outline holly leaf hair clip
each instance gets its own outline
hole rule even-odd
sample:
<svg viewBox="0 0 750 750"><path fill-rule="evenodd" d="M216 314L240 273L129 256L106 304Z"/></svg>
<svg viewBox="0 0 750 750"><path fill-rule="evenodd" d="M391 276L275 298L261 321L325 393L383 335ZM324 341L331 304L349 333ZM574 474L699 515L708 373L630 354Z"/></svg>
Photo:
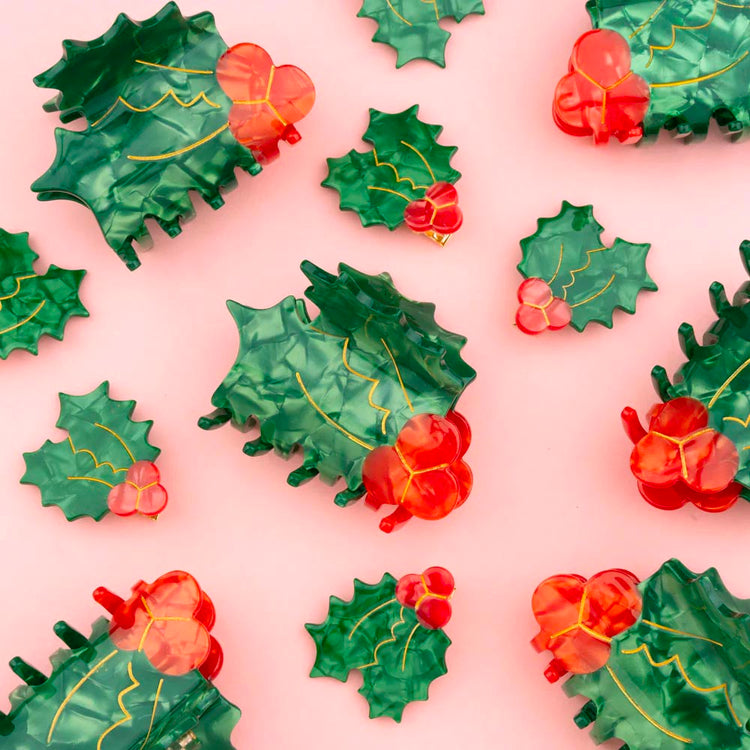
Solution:
<svg viewBox="0 0 750 750"><path fill-rule="evenodd" d="M715 568L696 575L677 560L670 560L643 582L624 570L607 570L588 579L578 575L556 575L542 582L533 595L532 606L540 631L532 643L538 651L549 650L554 657L544 674L551 683L570 673L562 688L568 696L581 696L588 700L573 720L580 729L592 726L590 737L596 745L616 738L631 750L680 750L688 746L707 748L740 748L746 745L750 705L750 604L729 594Z"/></svg>
<svg viewBox="0 0 750 750"><path fill-rule="evenodd" d="M96 621L88 638L64 622L58 622L53 629L67 647L51 656L52 672L48 676L18 657L10 661L11 670L26 684L12 692L10 713L0 713L0 750L68 750L101 750L106 747L175 750L179 748L204 748L212 750L234 750L230 737L240 717L240 710L226 700L212 682L222 668L222 650L210 632L216 619L212 601L190 574L175 570L148 584L141 581L134 586L132 596L125 600L100 587L93 596L113 617Z"/></svg>
<svg viewBox="0 0 750 750"><path fill-rule="evenodd" d="M458 193L453 185L462 175L449 164L458 147L444 146L436 143L443 127L422 122L417 116L420 107L416 105L400 113L388 114L370 108L370 124L362 139L373 146L370 151L360 152L353 150L341 157L327 159L329 174L322 184L340 193L340 210L351 210L357 213L363 226L382 224L393 231L405 223L414 232L428 237L442 246L463 224L463 214L458 205Z"/></svg>
<svg viewBox="0 0 750 750"><path fill-rule="evenodd" d="M165 509L168 499L166 490L160 483L160 473L154 463L161 451L147 441L153 421L137 422L131 419L135 401L115 401L109 397L109 383L105 381L92 392L81 396L60 393L60 416L56 426L68 432L66 438L60 442L46 441L39 450L23 454L27 469L20 483L35 485L40 489L43 506L57 505L70 521L86 516L99 522L109 511L119 516L141 515L155 519Z"/></svg>
<svg viewBox="0 0 750 750"><path fill-rule="evenodd" d="M635 313L636 299L641 291L656 291L657 287L646 270L646 258L651 246L647 244L634 244L617 238L609 248L601 240L602 226L594 219L592 206L576 206L564 201L560 212L556 217L539 219L537 232L521 240L523 258L517 269L526 278L518 290L519 305L516 315L516 324L523 333L532 334L559 330L569 325L580 332L591 322L597 322L609 328L613 326L613 312L619 308L631 314Z"/></svg>
<svg viewBox="0 0 750 750"><path fill-rule="evenodd" d="M305 295L319 308L319 315L311 320L303 300L290 296L268 309L254 309L231 301L227 304L241 335L237 360L211 400L216 411L200 419L199 426L209 430L231 421L241 431L257 423L260 435L246 444L243 451L252 457L273 450L287 457L300 446L304 453L302 465L290 473L288 482L295 487L317 476L331 484L343 476L347 487L336 495L335 503L345 507L366 494L366 503L377 510L384 504L397 507L379 526L387 533L415 516L429 521L443 518L466 501L472 486L472 474L464 459L470 443L469 423L455 411L456 403L476 372L463 361L460 353L466 339L435 324L434 305L408 300L396 289L390 275L369 276L341 263L338 275L332 275L305 260L301 269L312 283Z"/></svg>
<svg viewBox="0 0 750 750"><path fill-rule="evenodd" d="M315 100L315 88L306 73L291 65L275 66L266 50L254 44L240 44L228 48L216 29L212 14L205 12L185 18L173 1L152 17L138 24L122 13L104 35L90 42L63 41L63 59L35 78L36 85L61 91L44 109L58 112L63 124L84 116L88 126L80 131L56 129L57 154L52 166L31 186L41 200L65 199L79 202L92 210L108 243L131 270L141 265L132 242L149 243L145 219L152 218L172 238L181 232L181 223L195 214L188 191L195 191L215 210L223 205L222 191L236 185L234 173L238 168L254 175L279 155L278 141L294 144L301 139L295 125L311 111Z"/></svg>
<svg viewBox="0 0 750 750"><path fill-rule="evenodd" d="M351 671L360 671L364 681L359 691L370 704L370 718L387 716L400 723L405 706L412 701L427 701L430 683L447 673L445 653L451 641L442 628L449 622L452 612L451 601L455 588L453 576L443 567L432 567L419 574L409 574L397 580L387 572L378 584L370 584L354 579L354 596L348 602L331 595L328 615L324 623L305 625L316 645L316 658L310 677L330 677L346 683Z"/></svg>
<svg viewBox="0 0 750 750"><path fill-rule="evenodd" d="M656 139L663 129L682 139L703 139L713 119L732 140L737 140L750 125L750 5L716 0L618 0L589 0L586 5L594 28L581 36L574 45L567 73L559 82L554 97L554 120L563 131L574 136L593 137L595 143L603 144L614 138L623 143L635 143Z"/></svg>
<svg viewBox="0 0 750 750"><path fill-rule="evenodd" d="M442 19L450 18L458 23L471 14L483 15L485 11L483 0L365 0L357 16L374 20L379 26L371 41L387 44L398 52L396 67L400 68L405 64L416 59L428 60L445 68L445 49L451 34L439 24Z"/></svg>
<svg viewBox="0 0 750 750"><path fill-rule="evenodd" d="M15 349L24 349L37 355L39 340L45 334L62 341L65 327L72 316L88 317L89 313L80 301L79 289L86 271L82 270L68 270L51 265L45 274L35 273L34 265L39 256L29 247L28 233L11 234L0 228L0 359L5 359Z"/></svg>

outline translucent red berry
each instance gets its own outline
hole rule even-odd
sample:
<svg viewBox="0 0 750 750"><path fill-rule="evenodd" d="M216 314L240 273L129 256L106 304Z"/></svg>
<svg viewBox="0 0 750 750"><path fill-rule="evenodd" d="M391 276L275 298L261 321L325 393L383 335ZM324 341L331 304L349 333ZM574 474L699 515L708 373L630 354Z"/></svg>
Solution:
<svg viewBox="0 0 750 750"><path fill-rule="evenodd" d="M108 497L108 507L111 512L120 516L129 516L138 513L150 517L156 517L164 510L168 502L167 490L160 484L160 475L157 467L149 461L137 461L128 470L125 476L125 481L113 487L110 491Z"/></svg>
<svg viewBox="0 0 750 750"><path fill-rule="evenodd" d="M555 297L549 285L540 278L530 278L523 281L518 290L518 298L520 305L516 314L516 324L522 332L532 335L539 334L546 330L559 330L567 326L572 318L572 311L568 303L560 298Z"/></svg>
<svg viewBox="0 0 750 750"><path fill-rule="evenodd" d="M450 601L455 589L454 579L450 572L441 567L430 567L421 574L408 574L399 580L396 587L396 599L404 606L414 609L419 623L424 627L431 629L437 629L443 627L450 619L452 612Z"/></svg>
<svg viewBox="0 0 750 750"><path fill-rule="evenodd" d="M463 214L458 205L458 194L456 189L452 184L445 182L438 182L429 187L426 192L424 198L409 203L405 210L404 219L408 227L418 233L434 233L436 239L444 243L444 238L456 232L463 223Z"/></svg>

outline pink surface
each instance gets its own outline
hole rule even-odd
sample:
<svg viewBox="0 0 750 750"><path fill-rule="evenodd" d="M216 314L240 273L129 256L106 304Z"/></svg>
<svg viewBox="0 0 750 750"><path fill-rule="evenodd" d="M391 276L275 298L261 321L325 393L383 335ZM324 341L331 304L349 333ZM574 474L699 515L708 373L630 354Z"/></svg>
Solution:
<svg viewBox="0 0 750 750"><path fill-rule="evenodd" d="M715 517L690 508L668 515L641 502L628 468L629 445L619 426L619 410L628 403L642 412L655 400L648 373L657 361L672 371L682 361L675 329L686 318L701 332L712 319L706 287L717 278L732 292L744 279L736 247L746 235L747 145L728 145L714 132L707 142L686 147L666 139L651 148L608 147L601 150L558 132L550 120L551 96L576 36L589 27L582 0L488 3L488 16L464 21L449 42L447 70L418 61L397 72L393 49L369 43L375 24L355 17L359 4L292 0L223 0L212 5L226 42L255 41L266 47L277 62L298 64L318 85L318 105L299 128L304 139L256 179L245 176L219 212L199 204L197 217L175 241L160 232L141 269L130 274L107 246L87 209L66 202L38 203L27 187L53 160L55 118L40 109L50 93L36 89L30 79L59 58L61 38L91 39L104 31L121 9L138 20L156 12L161 3L144 0L25 0L4 8L0 67L3 83L1 226L12 232L28 230L42 263L89 269L81 295L92 317L71 322L64 342L43 341L38 359L18 351L0 365L0 552L3 569L0 662L20 654L41 668L57 646L51 627L61 617L82 629L99 614L88 593L101 583L124 594L134 582L180 567L194 573L218 606L217 634L228 657L217 686L245 712L233 738L239 750L431 748L586 748L592 745L570 720L578 705L541 677L546 661L527 645L535 630L528 601L537 582L556 572L594 573L605 567L627 567L643 578L671 555L697 570L716 564L734 594L750 597L746 555L750 510L746 503ZM369 272L389 271L404 294L437 303L439 323L469 336L465 357L480 373L460 403L476 434L468 457L476 476L475 492L465 506L441 523L414 522L390 538L377 530L377 517L363 506L343 511L332 504L332 490L317 481L295 491L284 482L293 465L271 455L251 460L241 453L245 437L229 428L205 434L195 424L236 355L237 333L223 303L228 297L260 308L304 291L307 282L297 268L305 257L332 271L340 260ZM429 702L407 706L403 724L369 719L356 674L348 685L307 677L315 652L302 624L324 618L329 594L350 598L354 576L373 582L386 570L398 575L438 563L457 577L447 675L433 684ZM158 523L114 518L69 524L57 510L41 508L37 488L19 485L24 452L55 436L58 391L85 393L108 378L115 398L137 400L136 418L156 420L151 438L164 450L159 463L172 503ZM513 328L519 238L534 232L537 217L555 215L563 198L578 204L593 202L607 241L615 237L654 243L648 267L662 290L641 297L636 317L617 313L613 332L598 326L530 339ZM460 146L454 165L465 174L459 185L466 224L443 250L409 232L361 228L355 214L338 212L336 193L320 188L326 158L359 146L369 107L398 112L417 101L424 119L445 125L442 143ZM205 10L204 0L182 0L183 13ZM16 687L11 671L1 670L0 692Z"/></svg>

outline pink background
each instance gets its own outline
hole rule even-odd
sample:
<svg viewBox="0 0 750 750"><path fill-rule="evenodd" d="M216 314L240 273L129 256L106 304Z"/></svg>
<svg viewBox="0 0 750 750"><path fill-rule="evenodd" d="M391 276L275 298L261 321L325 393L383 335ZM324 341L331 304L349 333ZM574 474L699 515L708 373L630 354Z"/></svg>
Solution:
<svg viewBox="0 0 750 750"><path fill-rule="evenodd" d="M215 1L213 9L226 42L261 42L280 63L296 63L310 73L318 88L318 105L300 128L304 139L256 179L244 175L220 212L198 204L197 217L175 241L155 230L155 249L131 275L106 245L89 211L67 202L39 203L27 187L53 160L55 118L40 109L50 93L36 89L30 79L58 59L62 38L90 39L105 31L121 9L139 20L159 10L152 0L23 0L4 8L0 52L5 116L0 124L0 225L13 232L29 230L43 270L50 263L90 270L81 292L92 318L73 320L62 343L45 339L38 359L18 351L0 365L0 557L4 570L0 662L20 654L41 668L57 645L51 627L61 617L82 629L99 614L88 593L101 583L125 595L131 584L179 567L193 572L215 600L220 617L216 631L228 657L217 686L245 712L233 738L239 750L314 748L587 748L591 742L570 721L578 706L541 676L546 660L527 645L535 630L528 599L539 580L558 572L590 574L607 567L627 567L643 578L672 555L696 570L716 564L734 594L750 596L746 553L750 505L714 517L691 508L668 515L641 502L628 469L629 446L619 426L619 411L629 403L642 413L655 399L648 377L652 364L663 363L671 373L681 361L675 330L687 318L700 333L712 320L706 287L717 278L732 292L745 279L736 248L747 234L747 148L712 136L687 148L665 139L652 148L603 147L562 135L550 121L550 97L576 37L589 27L582 0L488 3L488 14L453 28L446 71L420 61L396 71L394 50L370 43L375 23L355 17L360 3L298 0ZM403 294L437 303L439 323L470 337L464 356L480 373L459 404L476 434L469 456L477 482L465 507L440 524L414 522L390 538L377 530L377 517L362 505L343 511L332 504L332 490L317 481L295 491L284 483L294 465L271 455L250 460L240 450L246 438L230 428L205 434L195 424L236 355L237 335L224 299L264 308L307 285L297 266L306 257L332 271L340 260L369 272L390 271ZM329 593L350 598L354 576L374 583L385 569L399 576L437 563L449 567L457 578L447 675L433 684L430 701L407 707L403 724L369 719L356 674L348 684L306 677L315 653L302 624L324 619ZM22 454L57 434L58 391L82 394L109 378L114 398L137 400L136 418L156 420L151 438L164 451L159 462L172 503L158 523L113 518L69 524L56 509L42 509L36 488L17 484L24 469ZM640 297L638 315L616 314L615 327L526 338L513 327L519 239L534 231L537 217L555 215L563 198L578 204L593 202L608 242L616 236L654 243L648 266L662 290ZM442 143L460 146L454 165L465 174L459 185L466 225L444 250L404 230L362 229L355 214L338 212L336 193L320 188L326 158L360 146L369 107L398 112L417 101L425 120L445 125ZM205 0L182 0L185 14L204 10ZM9 692L17 679L4 669L0 689Z"/></svg>

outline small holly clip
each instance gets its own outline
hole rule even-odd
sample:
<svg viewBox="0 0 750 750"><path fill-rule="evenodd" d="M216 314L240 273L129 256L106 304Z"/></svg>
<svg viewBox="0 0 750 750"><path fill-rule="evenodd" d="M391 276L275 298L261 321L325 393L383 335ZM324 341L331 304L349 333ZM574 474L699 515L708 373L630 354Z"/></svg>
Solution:
<svg viewBox="0 0 750 750"><path fill-rule="evenodd" d="M343 157L327 159L329 174L322 184L340 192L340 209L356 211L364 227L382 223L393 231L404 223L415 233L423 234L443 246L462 224L464 215L458 205L458 193L453 185L462 175L449 164L458 147L439 146L436 139L444 128L422 122L417 116L420 107L416 105L401 113L389 114L370 108L370 124L362 140L374 145L371 151L363 152L352 150Z"/></svg>
<svg viewBox="0 0 750 750"><path fill-rule="evenodd" d="M222 190L236 186L234 172L238 168L254 175L279 156L279 141L294 144L301 139L295 125L312 110L316 92L308 75L292 65L275 66L269 54L257 44L243 43L227 48L208 12L184 18L175 2L170 2L154 16L138 24L122 13L104 36L90 42L63 41L64 57L34 80L41 87L61 91L44 109L59 112L63 124L83 116L89 126L82 130L57 129L57 155L51 167L31 186L41 200L72 199L92 209L107 242L131 270L141 265L132 241L150 244L145 220L152 217L171 238L182 232L181 222L195 215L189 192L196 191L214 210L223 206Z"/></svg>
<svg viewBox="0 0 750 750"><path fill-rule="evenodd" d="M684 322L679 329L680 345L688 360L679 369L671 382L663 366L652 368L652 379L663 402L652 407L647 415L647 427L643 427L635 409L627 406L621 414L626 433L634 445L630 459L631 470L637 481L640 493L649 503L660 509L675 510L689 503L704 511L719 512L729 509L741 497L750 497L750 384L747 367L750 362L750 345L746 333L750 320L750 283L743 284L730 304L723 286L716 281L710 288L710 297L717 319L705 333L703 345L699 344L693 327ZM746 271L750 274L750 242L744 241L739 248Z"/></svg>
<svg viewBox="0 0 750 750"><path fill-rule="evenodd" d="M440 26L440 21L445 18L450 18L459 23L470 14L484 15L485 11L483 0L365 0L357 16L369 18L377 22L378 28L371 41L385 43L394 48L398 54L396 68L416 59L425 59L445 68L445 49L451 34Z"/></svg>
<svg viewBox="0 0 750 750"><path fill-rule="evenodd" d="M447 673L445 653L451 641L442 629L451 618L451 601L455 588L453 576L443 567L430 567L421 574L409 574L397 580L387 572L378 584L370 585L354 579L354 597L348 602L334 596L330 597L328 616L323 623L305 625L316 646L316 658L310 677L330 677L346 683L351 671L359 670L363 677L363 684L359 691L370 704L370 718L387 716L400 723L405 706L411 701L427 701L430 682Z"/></svg>
<svg viewBox="0 0 750 750"><path fill-rule="evenodd" d="M53 670L49 677L17 656L10 663L11 669L29 686L12 693L10 714L0 713L0 749L45 748L52 750L101 750L105 748L149 748L156 750L199 747L214 750L234 750L230 738L241 711L225 699L211 681L218 675L222 664L222 650L210 633L216 618L212 602L191 575L175 570L148 584L140 581L127 601L100 587L94 593L94 599L112 615L111 621L101 617L94 625L89 638L60 621L53 628L67 648L51 656Z"/></svg>
<svg viewBox="0 0 750 750"><path fill-rule="evenodd" d="M560 213L555 217L538 219L538 231L520 241L523 257L517 269L525 278L518 290L519 307L516 314L516 324L521 331L532 335L564 328L569 325L580 332L591 322L597 322L609 328L613 326L613 311L618 308L631 314L635 313L636 299L641 290L654 291L658 288L647 272L645 262L651 244L633 244L617 238L610 248L602 243L601 234L605 229L593 218L593 206L575 206L564 200Z"/></svg>
<svg viewBox="0 0 750 750"><path fill-rule="evenodd" d="M105 381L91 393L80 396L59 394L61 408L57 426L69 432L66 440L56 443L49 440L38 450L24 454L27 469L20 483L37 485L40 489L44 506L57 505L69 521L88 516L99 522L109 511L119 516L140 515L155 519L165 508L168 500L166 489L161 485L159 471L153 462L161 452L147 441L153 421L136 422L131 419L135 401L115 401L109 397L109 383Z"/></svg>
<svg viewBox="0 0 750 750"><path fill-rule="evenodd" d="M311 321L304 300L288 297L268 309L249 308L230 301L228 305L240 332L240 348L234 365L211 399L216 411L199 419L199 427L210 430L231 421L240 430L258 422L260 436L245 445L244 452L252 457L274 450L288 457L299 446L304 452L303 464L289 475L288 482L295 487L319 475L330 484L343 477L347 486L335 496L336 505L347 506L366 494L369 507L396 506L392 513L380 521L380 529L388 533L415 517L427 520L442 519L465 502L472 488L472 473L464 458L472 439L469 424L455 409L458 399L476 374L460 356L466 339L436 325L433 305L411 301L398 292L389 275L369 276L342 263L336 276L305 260L301 268L313 285L305 293L320 311Z"/></svg>
<svg viewBox="0 0 750 750"><path fill-rule="evenodd" d="M36 355L40 338L45 334L62 341L65 327L72 316L88 317L89 313L80 301L78 291L86 271L82 270L66 270L51 264L45 274L34 273L34 263L39 257L29 246L27 233L11 234L0 228L0 359L5 359L15 349L24 349Z"/></svg>

